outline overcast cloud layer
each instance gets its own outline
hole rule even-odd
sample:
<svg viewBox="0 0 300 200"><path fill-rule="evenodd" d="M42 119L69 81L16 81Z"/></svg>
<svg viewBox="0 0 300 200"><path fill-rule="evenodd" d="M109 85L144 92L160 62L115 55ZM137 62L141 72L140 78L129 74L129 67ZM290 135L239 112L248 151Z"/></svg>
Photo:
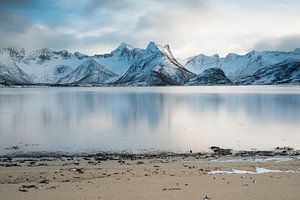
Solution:
<svg viewBox="0 0 300 200"><path fill-rule="evenodd" d="M260 50L279 50L290 51L300 46L300 1L296 0L42 0L0 0L0 47L14 46L26 48L31 50L46 47L54 49L66 49L91 54L109 52L122 42L126 42L134 47L144 48L150 40L162 44L170 44L175 56L183 58L200 53L211 55L217 53L223 56L230 52L234 52L242 54L253 49Z"/></svg>

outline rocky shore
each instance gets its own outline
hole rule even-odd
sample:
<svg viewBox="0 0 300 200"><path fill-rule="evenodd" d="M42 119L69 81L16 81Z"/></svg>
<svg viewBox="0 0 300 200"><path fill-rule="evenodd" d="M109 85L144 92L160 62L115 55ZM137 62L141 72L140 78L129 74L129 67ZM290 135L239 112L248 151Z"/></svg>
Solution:
<svg viewBox="0 0 300 200"><path fill-rule="evenodd" d="M116 199L205 199L235 200L242 199L268 199L272 200L290 199L297 200L300 195L298 188L300 183L300 152L289 147L277 148L272 151L235 151L213 146L209 152L203 153L195 153L191 151L187 153L178 154L165 152L138 154L120 153L101 153L85 155L39 154L18 154L0 157L0 195L6 199Z"/></svg>

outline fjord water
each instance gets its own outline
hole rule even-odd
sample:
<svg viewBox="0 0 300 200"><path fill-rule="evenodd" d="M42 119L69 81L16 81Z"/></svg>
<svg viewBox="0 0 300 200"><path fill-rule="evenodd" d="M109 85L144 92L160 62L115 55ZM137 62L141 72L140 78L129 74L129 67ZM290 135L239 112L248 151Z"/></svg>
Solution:
<svg viewBox="0 0 300 200"><path fill-rule="evenodd" d="M5 154L14 151L44 151L55 152L59 151L68 152L121 151L139 152L150 151L162 151L185 152L189 150L198 151L207 151L209 146L214 145L238 150L255 148L262 150L272 149L277 146L288 146L300 149L300 87L252 86L207 86L203 87L161 87L91 88L0 88L0 153ZM18 146L18 149L6 149L11 146Z"/></svg>

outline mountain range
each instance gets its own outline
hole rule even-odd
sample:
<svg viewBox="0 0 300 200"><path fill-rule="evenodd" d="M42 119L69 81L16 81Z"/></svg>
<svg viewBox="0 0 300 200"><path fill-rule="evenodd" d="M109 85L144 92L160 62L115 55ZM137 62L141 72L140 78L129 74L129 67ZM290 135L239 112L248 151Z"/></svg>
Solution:
<svg viewBox="0 0 300 200"><path fill-rule="evenodd" d="M30 52L23 49L13 48L6 48L0 49L0 84L5 85L55 85L72 86L76 85L115 86L154 86L177 85L242 85L265 84L300 84L300 49L298 48L291 52L277 51L252 51L244 55L240 55L231 53L224 57L217 55L208 56L201 54L184 59L176 59L170 49L169 45L162 46L150 41L146 49L134 48L124 43L122 43L114 50L107 54L89 56L78 52L71 53L65 50L57 51L51 50L46 48Z"/></svg>

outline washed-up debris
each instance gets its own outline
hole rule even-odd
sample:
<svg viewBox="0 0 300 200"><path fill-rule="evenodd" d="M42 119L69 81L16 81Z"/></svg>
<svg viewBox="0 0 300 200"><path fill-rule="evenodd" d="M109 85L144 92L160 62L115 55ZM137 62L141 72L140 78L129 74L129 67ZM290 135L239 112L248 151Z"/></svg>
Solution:
<svg viewBox="0 0 300 200"><path fill-rule="evenodd" d="M137 161L136 165L137 163L137 165L146 164L142 161Z"/></svg>
<svg viewBox="0 0 300 200"><path fill-rule="evenodd" d="M22 192L28 192L28 189L33 189L31 188L37 189L37 186L33 185L21 185L23 186L19 187L19 191Z"/></svg>
<svg viewBox="0 0 300 200"><path fill-rule="evenodd" d="M19 191L22 192L28 192L28 189L21 187L19 187Z"/></svg>

